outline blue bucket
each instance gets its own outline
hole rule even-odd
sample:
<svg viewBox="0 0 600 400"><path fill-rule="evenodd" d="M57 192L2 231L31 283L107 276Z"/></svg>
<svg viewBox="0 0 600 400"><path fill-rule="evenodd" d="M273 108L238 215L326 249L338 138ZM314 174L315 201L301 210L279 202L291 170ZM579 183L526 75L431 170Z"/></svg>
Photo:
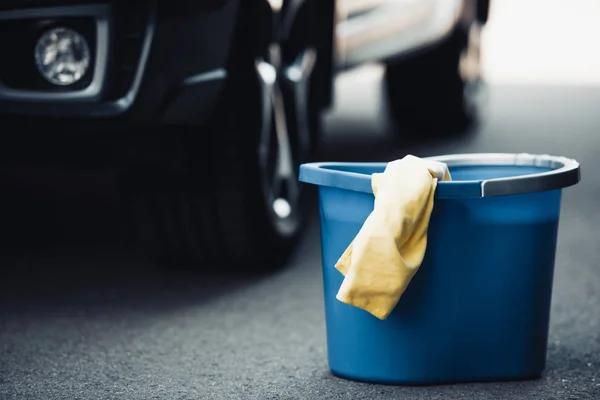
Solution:
<svg viewBox="0 0 600 400"><path fill-rule="evenodd" d="M428 246L423 263L387 320L380 320L363 310L344 304L335 298L344 276L333 267L373 209L374 200L370 174L384 171L386 163L310 163L300 166L300 181L318 186L319 194L325 310L329 367L335 375L355 380L392 384L428 384L477 381L534 379L540 376L545 368L555 256L562 189L580 182L580 167L576 161L562 157L522 154L469 154L431 157L448 165L453 181L438 183L428 234Z"/></svg>

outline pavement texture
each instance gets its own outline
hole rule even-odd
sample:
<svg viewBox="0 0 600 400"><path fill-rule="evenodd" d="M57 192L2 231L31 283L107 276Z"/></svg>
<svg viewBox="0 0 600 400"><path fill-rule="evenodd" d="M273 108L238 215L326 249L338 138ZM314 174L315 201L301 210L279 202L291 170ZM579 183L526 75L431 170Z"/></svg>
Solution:
<svg viewBox="0 0 600 400"><path fill-rule="evenodd" d="M328 119L322 160L390 160L411 153L419 156L464 152L525 152L557 154L575 158L582 164L582 182L564 192L557 256L547 366L543 378L533 381L410 387L386 386L347 381L333 376L327 366L318 222L316 215L299 251L287 267L271 275L259 277L234 277L203 273L183 275L169 274L148 257L114 243L120 229L109 175L82 173L37 173L9 172L2 177L2 228L6 250L2 250L0 280L0 399L146 399L540 399L600 399L600 268L598 255L600 179L597 149L600 142L600 88L490 87L483 101L481 126L459 138L429 143L410 143L394 138L395 133L378 106L381 101L377 77L368 78L365 74L338 81L339 107Z"/></svg>

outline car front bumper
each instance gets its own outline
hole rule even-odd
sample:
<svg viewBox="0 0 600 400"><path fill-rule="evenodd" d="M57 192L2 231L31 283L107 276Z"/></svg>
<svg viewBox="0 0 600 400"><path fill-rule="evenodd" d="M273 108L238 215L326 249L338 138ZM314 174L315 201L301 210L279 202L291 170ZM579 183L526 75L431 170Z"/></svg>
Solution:
<svg viewBox="0 0 600 400"><path fill-rule="evenodd" d="M28 71L34 61L32 48L30 58L12 59L6 56L0 63L0 116L24 116L90 118L117 118L144 124L169 123L178 124L201 123L209 117L218 100L227 75L226 64L233 36L239 0L205 0L201 2L191 2L184 0L142 0L114 1L95 4L85 0L37 0L35 5L24 7L22 2L4 3L0 8L0 40L10 42L9 46L31 46L30 42L21 38L19 32L27 32L31 36L36 23L40 21L53 25L88 24L92 33L88 41L92 43L92 67L85 85L74 85L72 89L35 83L39 76L20 82L35 82L19 85L11 84L11 71Z"/></svg>

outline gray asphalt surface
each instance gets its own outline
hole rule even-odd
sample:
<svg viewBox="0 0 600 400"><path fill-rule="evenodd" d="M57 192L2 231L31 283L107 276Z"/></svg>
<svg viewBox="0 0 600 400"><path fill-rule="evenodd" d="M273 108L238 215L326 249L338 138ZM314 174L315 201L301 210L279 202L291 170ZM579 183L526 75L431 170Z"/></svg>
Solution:
<svg viewBox="0 0 600 400"><path fill-rule="evenodd" d="M443 142L407 144L394 140L384 116L376 112L380 97L376 81L365 79L363 83L352 86L339 84L340 108L327 119L328 132L322 158L329 160L390 160L410 152L419 156L460 152L525 152L550 153L577 158L582 165L582 183L565 191L557 259L547 368L543 378L535 381L414 387L381 386L347 381L331 376L327 366L317 216L296 256L287 268L267 277L239 278L208 274L168 275L152 260L118 243L119 225L110 177L99 174L35 173L3 174L2 227L4 237L0 273L0 399L429 399L600 399L600 269L598 257L600 178L596 148L600 142L600 88L556 88L492 87L485 102L482 125L472 134Z"/></svg>

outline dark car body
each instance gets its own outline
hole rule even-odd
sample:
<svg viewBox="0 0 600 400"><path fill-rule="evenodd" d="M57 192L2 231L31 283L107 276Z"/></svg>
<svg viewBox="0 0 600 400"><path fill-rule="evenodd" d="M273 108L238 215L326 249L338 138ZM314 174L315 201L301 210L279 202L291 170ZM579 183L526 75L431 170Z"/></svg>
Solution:
<svg viewBox="0 0 600 400"><path fill-rule="evenodd" d="M442 118L453 122L463 115L462 95L464 79L458 75L459 57L468 45L468 33L473 25L485 22L487 0L183 0L5 0L0 3L0 130L3 141L0 154L3 163L50 165L116 165L124 207L136 212L145 203L152 226L156 226L158 248L172 259L198 265L206 261L243 268L259 269L277 265L293 252L309 214L312 194L296 180L297 165L312 158L319 143L320 115L332 105L333 80L337 72L369 62L381 62L387 64L390 102L398 115L412 117L417 124ZM74 43L85 43L86 68L76 82L58 85L41 72L40 60L52 56L50 47L39 47L58 30L71 32L72 42L60 41L68 60ZM56 73L61 64L43 65Z"/></svg>

